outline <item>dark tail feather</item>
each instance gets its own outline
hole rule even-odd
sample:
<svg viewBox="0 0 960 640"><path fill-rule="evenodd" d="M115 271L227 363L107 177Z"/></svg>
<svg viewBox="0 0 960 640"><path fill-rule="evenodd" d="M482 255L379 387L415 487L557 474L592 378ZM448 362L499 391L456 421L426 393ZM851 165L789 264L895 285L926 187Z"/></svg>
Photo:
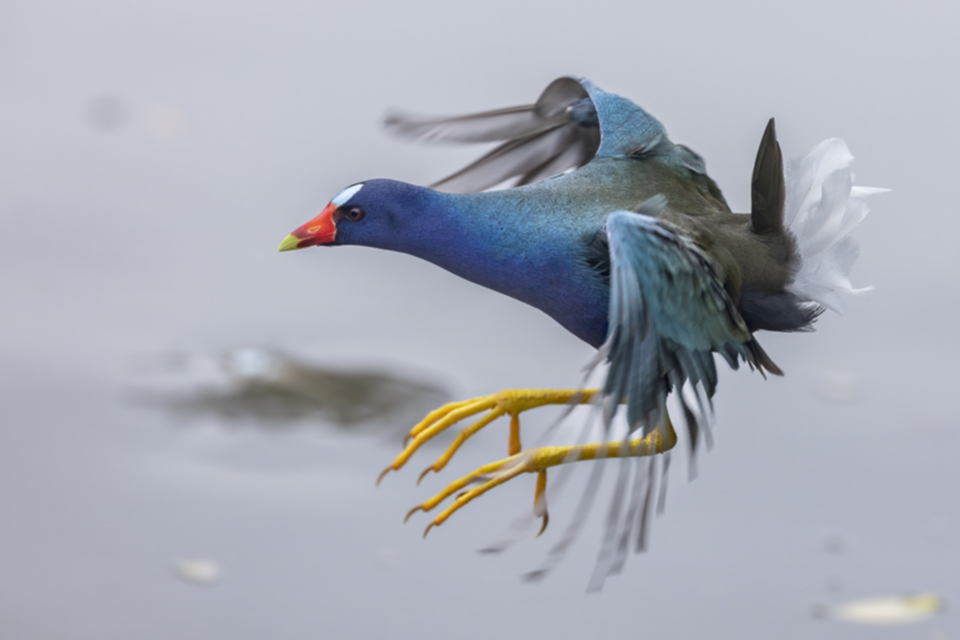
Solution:
<svg viewBox="0 0 960 640"><path fill-rule="evenodd" d="M783 232L785 191L782 154L776 138L775 123L772 117L768 123L758 150L752 178L752 199L751 222L753 231L762 234Z"/></svg>

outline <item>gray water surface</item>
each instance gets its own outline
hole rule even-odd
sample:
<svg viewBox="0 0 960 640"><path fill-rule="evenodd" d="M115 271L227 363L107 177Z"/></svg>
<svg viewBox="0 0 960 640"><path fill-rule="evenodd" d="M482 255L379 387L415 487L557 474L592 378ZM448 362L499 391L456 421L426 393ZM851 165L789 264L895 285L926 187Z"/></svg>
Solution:
<svg viewBox="0 0 960 640"><path fill-rule="evenodd" d="M0 425L0 636L7 638L601 638L957 638L960 583L960 428L957 409L958 219L952 194L958 169L957 6L944 3L833 3L645 3L431 2L8 2L0 4L0 285L3 292ZM327 372L375 372L438 392L438 402L516 387L575 387L592 352L541 313L406 256L355 248L277 254L275 245L349 183L377 176L428 184L472 159L480 150L416 147L382 137L376 122L390 105L428 113L460 113L531 102L553 77L579 74L646 107L682 142L699 152L735 210L747 211L753 155L767 117L776 116L785 155L800 156L825 137L842 136L856 156L857 183L894 189L871 200L872 213L857 232L863 250L853 280L876 290L851 301L847 315L825 314L813 334L761 335L763 346L788 375L780 380L724 370L717 399L716 447L701 458L699 480L687 484L682 463L674 469L666 514L655 522L649 553L636 557L597 595L583 593L599 550L603 499L571 552L548 581L524 585L519 575L537 567L570 518L585 472L551 508L553 523L542 539L529 534L499 557L476 554L530 509L534 478L522 478L491 493L421 540L422 514L402 525L406 511L461 474L505 455L505 425L495 424L463 448L448 470L416 487L416 474L443 450L434 445L375 489L375 476L392 460L409 416L350 431L330 415L238 417L207 410L187 414L131 401L130 390L155 384L130 362L163 353L222 354L245 348L270 349ZM882 629L814 618L815 605L934 590L948 602L948 611L925 622ZM175 573L181 560L204 560L217 568L216 580L192 582ZM554 413L525 416L525 434L544 429Z"/></svg>

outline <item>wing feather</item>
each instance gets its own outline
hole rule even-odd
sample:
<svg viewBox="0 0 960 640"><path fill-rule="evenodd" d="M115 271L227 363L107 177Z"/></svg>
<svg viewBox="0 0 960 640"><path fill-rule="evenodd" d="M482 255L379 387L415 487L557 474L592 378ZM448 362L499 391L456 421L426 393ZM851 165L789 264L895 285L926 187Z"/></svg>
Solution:
<svg viewBox="0 0 960 640"><path fill-rule="evenodd" d="M482 191L515 177L520 176L517 185L529 183L539 178L548 166L552 172L546 175L554 175L571 167L559 165L554 161L565 156L567 151L576 141L570 142L570 131L563 127L559 127L504 143L467 167L430 186L452 193L469 193Z"/></svg>
<svg viewBox="0 0 960 640"><path fill-rule="evenodd" d="M661 194L645 202L637 212L615 211L608 216L605 227L610 259L610 301L607 337L592 365L609 364L601 399L608 433L620 404L625 403L630 433L640 430L645 436L667 420L666 397L676 388L688 430L691 459L690 475L695 476L695 453L702 432L710 446L709 419L718 378L713 353L720 353L735 370L741 360L763 372L781 373L754 339L725 288L722 275L709 254L673 226L659 218L667 200ZM634 488L622 518L628 481L627 460L623 460L608 518L604 542L588 589L599 589L608 576L619 572L624 562L629 538L635 534L637 552L646 546L659 456L634 467ZM665 501L670 454L664 453L655 514L661 515Z"/></svg>
<svg viewBox="0 0 960 640"><path fill-rule="evenodd" d="M642 428L644 436L657 427L664 417L666 398L670 391L688 382L709 401L716 389L717 373L712 354L717 351L736 369L741 360L762 371L781 373L754 339L725 289L722 278L709 255L688 238L658 217L667 201L662 195L645 202L638 212L616 211L608 217L606 225L611 261L611 293L608 334L595 363L605 359L610 365L602 392L615 412L619 402L627 404L627 418L631 431Z"/></svg>
<svg viewBox="0 0 960 640"><path fill-rule="evenodd" d="M440 143L471 144L495 142L524 137L545 131L567 123L569 118L563 112L543 118L536 110L536 105L532 104L461 116L433 118L396 111L388 113L384 120L384 126L391 134L420 143Z"/></svg>
<svg viewBox="0 0 960 640"><path fill-rule="evenodd" d="M599 119L593 102L580 82L570 78L559 78L549 85L535 104L513 107L469 115L443 118L432 118L393 112L386 117L384 124L389 133L420 142L461 143L503 143L477 161L431 186L456 194L482 191L514 178L514 186L526 184L585 165L595 156L601 140Z"/></svg>

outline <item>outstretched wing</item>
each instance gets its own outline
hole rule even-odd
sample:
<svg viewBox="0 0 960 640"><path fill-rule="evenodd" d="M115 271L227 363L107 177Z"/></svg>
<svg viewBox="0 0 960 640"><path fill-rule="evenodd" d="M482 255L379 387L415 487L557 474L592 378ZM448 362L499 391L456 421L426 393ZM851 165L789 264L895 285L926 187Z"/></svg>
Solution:
<svg viewBox="0 0 960 640"><path fill-rule="evenodd" d="M509 180L518 186L581 167L596 157L642 157L657 156L667 163L700 174L706 174L703 159L685 146L672 144L661 122L632 102L618 95L603 91L585 79L564 77L551 82L535 104L449 118L426 118L393 112L384 120L387 131L397 136L423 142L473 143L500 142L499 146L472 164L431 186L448 192L465 193L482 191Z"/></svg>
<svg viewBox="0 0 960 640"><path fill-rule="evenodd" d="M424 142L478 143L497 142L503 143L472 164L431 186L448 192L465 193L482 191L510 179L516 178L515 187L583 166L592 159L600 146L601 136L596 108L587 91L579 81L569 78L559 78L549 85L534 104L451 118L424 118L396 113L388 115L384 123L388 131L398 136Z"/></svg>
<svg viewBox="0 0 960 640"><path fill-rule="evenodd" d="M709 402L716 389L717 374L712 352L720 353L733 369L738 368L741 359L761 371L782 374L754 339L724 287L722 279L711 257L691 240L657 217L667 201L662 195L645 202L638 212L616 211L607 218L606 229L610 252L611 290L608 333L596 363L606 360L610 366L602 392L612 413L622 401L627 404L627 418L631 431L642 427L644 436L656 428L665 417L665 404L668 393L689 381L697 393ZM691 444L696 445L697 425L691 424ZM681 396L687 419L691 420L692 412Z"/></svg>

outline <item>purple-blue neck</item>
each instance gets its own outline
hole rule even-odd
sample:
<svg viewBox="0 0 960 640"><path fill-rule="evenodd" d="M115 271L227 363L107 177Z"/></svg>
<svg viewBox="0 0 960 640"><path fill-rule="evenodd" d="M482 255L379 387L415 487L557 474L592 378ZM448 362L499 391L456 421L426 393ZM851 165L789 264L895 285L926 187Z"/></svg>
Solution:
<svg viewBox="0 0 960 640"><path fill-rule="evenodd" d="M546 312L576 335L594 346L599 346L605 338L608 289L594 271L584 264L582 250L591 228L538 205L542 198L523 198L523 190L474 194L449 194L395 181L375 180L366 182L349 204L363 206L367 213L363 221L338 228L338 243L362 245L407 253L431 262L466 279L523 301Z"/></svg>

